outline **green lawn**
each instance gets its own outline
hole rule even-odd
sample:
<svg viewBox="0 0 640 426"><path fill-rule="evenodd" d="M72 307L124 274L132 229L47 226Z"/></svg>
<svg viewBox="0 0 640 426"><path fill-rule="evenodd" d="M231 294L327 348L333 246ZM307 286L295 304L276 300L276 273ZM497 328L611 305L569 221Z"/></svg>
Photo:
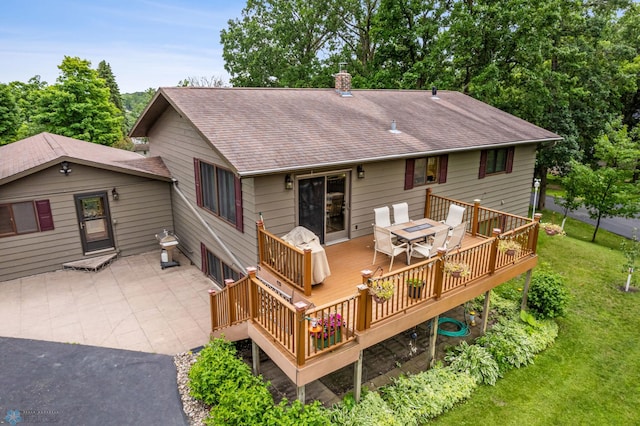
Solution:
<svg viewBox="0 0 640 426"><path fill-rule="evenodd" d="M564 275L572 296L567 315L558 319L559 337L553 346L537 356L534 365L508 372L495 386L481 386L468 401L437 419L434 423L445 425L640 425L640 292L626 293L619 289L626 283L626 274L622 270L623 256L619 247L622 238L603 230L599 230L596 244L589 242L593 231L591 226L569 219L565 227L567 237L549 237L541 231L538 246L540 261L548 263L553 270ZM551 221L551 212L543 211L543 222ZM504 286L522 287L523 279Z"/></svg>

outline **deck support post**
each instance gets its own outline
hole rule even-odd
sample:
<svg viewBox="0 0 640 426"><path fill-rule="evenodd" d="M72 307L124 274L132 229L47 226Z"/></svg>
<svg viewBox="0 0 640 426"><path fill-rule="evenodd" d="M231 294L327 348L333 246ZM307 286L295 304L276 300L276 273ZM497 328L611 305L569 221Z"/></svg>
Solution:
<svg viewBox="0 0 640 426"><path fill-rule="evenodd" d="M360 402L361 394L362 377L363 357L363 352L364 351L360 350L358 360L354 364L354 398L356 402Z"/></svg>
<svg viewBox="0 0 640 426"><path fill-rule="evenodd" d="M435 364L436 345L437 341L438 329L439 319L439 315L436 315L432 320L432 324L430 333L429 346L429 353L428 364L431 369Z"/></svg>
<svg viewBox="0 0 640 426"><path fill-rule="evenodd" d="M480 217L479 213L480 211L480 206L481 200L479 199L474 199L473 217L472 222L471 233L474 238L478 233L479 229Z"/></svg>
<svg viewBox="0 0 640 426"><path fill-rule="evenodd" d="M525 277L525 281L523 289L523 293L521 305L521 310L526 310L528 293L530 285L532 274L532 269L531 269L529 270L528 270Z"/></svg>
<svg viewBox="0 0 640 426"><path fill-rule="evenodd" d="M260 358L259 353L260 349L258 345L252 340L252 366L253 374L257 377L260 373Z"/></svg>
<svg viewBox="0 0 640 426"><path fill-rule="evenodd" d="M306 399L305 390L305 385L303 385L297 387L297 399L303 404L305 404Z"/></svg>
<svg viewBox="0 0 640 426"><path fill-rule="evenodd" d="M484 335L487 329L489 313L490 303L490 290L485 293L485 297L484 302L483 311L482 326L481 331Z"/></svg>

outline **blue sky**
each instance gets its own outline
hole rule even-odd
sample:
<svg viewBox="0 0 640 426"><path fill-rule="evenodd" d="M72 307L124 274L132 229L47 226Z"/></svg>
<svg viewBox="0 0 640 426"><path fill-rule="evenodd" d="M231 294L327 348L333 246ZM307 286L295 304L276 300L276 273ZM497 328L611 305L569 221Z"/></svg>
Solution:
<svg viewBox="0 0 640 426"><path fill-rule="evenodd" d="M127 93L165 86L173 86L186 77L220 77L227 81L229 77L225 71L219 32L226 27L229 19L240 18L246 0L11 0L3 0L0 15L0 84L15 81L27 82L32 76L39 75L43 81L53 85L59 74L59 67L65 55L90 60L94 70L102 59L110 64L121 92Z"/></svg>

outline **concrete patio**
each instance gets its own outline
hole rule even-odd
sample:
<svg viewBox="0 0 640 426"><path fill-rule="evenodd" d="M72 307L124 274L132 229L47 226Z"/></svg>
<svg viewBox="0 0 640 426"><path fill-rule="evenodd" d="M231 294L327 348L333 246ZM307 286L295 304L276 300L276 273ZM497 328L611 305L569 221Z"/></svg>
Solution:
<svg viewBox="0 0 640 426"><path fill-rule="evenodd" d="M208 289L212 288L212 282L180 252L176 257L181 266L161 269L159 250L144 254L118 258L98 272L63 270L32 276L0 283L0 336L80 344L172 355L204 345L209 340L210 320Z"/></svg>

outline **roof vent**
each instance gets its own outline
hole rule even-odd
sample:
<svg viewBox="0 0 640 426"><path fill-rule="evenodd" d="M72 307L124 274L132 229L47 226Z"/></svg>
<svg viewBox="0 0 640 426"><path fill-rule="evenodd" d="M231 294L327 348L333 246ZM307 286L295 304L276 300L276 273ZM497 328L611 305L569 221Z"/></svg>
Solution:
<svg viewBox="0 0 640 426"><path fill-rule="evenodd" d="M343 97L351 97L351 76L346 70L346 62L340 62L340 71L334 75L335 81L335 89L338 94Z"/></svg>
<svg viewBox="0 0 640 426"><path fill-rule="evenodd" d="M398 130L397 129L396 121L392 119L391 125L391 129L389 130L391 133L398 134L402 132Z"/></svg>
<svg viewBox="0 0 640 426"><path fill-rule="evenodd" d="M439 99L441 98L437 97L437 88L438 87L434 86L432 88L432 99L438 100Z"/></svg>

